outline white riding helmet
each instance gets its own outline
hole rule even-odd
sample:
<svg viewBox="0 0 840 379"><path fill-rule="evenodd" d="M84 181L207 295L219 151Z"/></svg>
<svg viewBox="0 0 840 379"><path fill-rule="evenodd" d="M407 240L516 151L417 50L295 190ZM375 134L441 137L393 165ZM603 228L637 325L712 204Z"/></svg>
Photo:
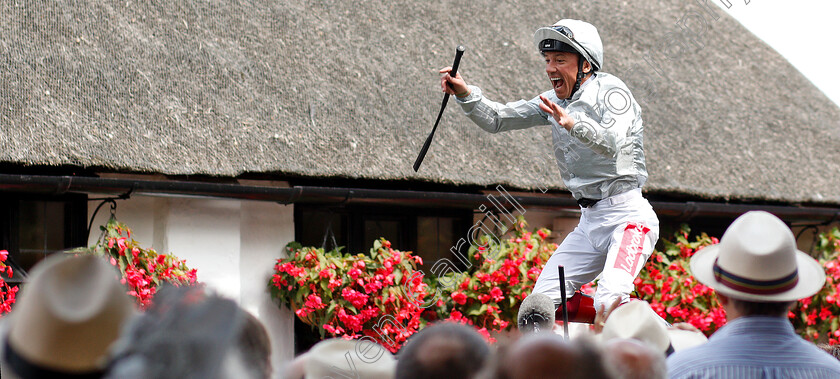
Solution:
<svg viewBox="0 0 840 379"><path fill-rule="evenodd" d="M534 41L539 51L566 51L561 46L567 44L584 57L593 67L595 71L600 70L603 62L603 45L597 29L589 23L583 21L571 19L564 19L557 22L553 26L539 28L534 35ZM554 42L558 40L561 44Z"/></svg>

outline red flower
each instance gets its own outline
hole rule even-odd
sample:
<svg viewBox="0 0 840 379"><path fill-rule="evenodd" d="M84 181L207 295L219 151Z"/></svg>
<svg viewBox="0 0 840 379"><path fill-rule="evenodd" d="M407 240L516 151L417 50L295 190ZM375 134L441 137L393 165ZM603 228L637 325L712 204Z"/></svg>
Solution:
<svg viewBox="0 0 840 379"><path fill-rule="evenodd" d="M490 294L495 302L500 302L504 300L504 296L500 288L499 287L495 287L491 289Z"/></svg>
<svg viewBox="0 0 840 379"><path fill-rule="evenodd" d="M466 303L467 298L465 294L461 292L456 292L451 294L451 296L453 300L454 301L458 304L462 305Z"/></svg>
<svg viewBox="0 0 840 379"><path fill-rule="evenodd" d="M332 325L326 324L322 326L326 331L333 335L341 334L345 331L340 327L333 327Z"/></svg>
<svg viewBox="0 0 840 379"><path fill-rule="evenodd" d="M805 299L801 299L800 302L801 303L803 308L806 309L808 308L811 303L812 299L810 298L803 298Z"/></svg>
<svg viewBox="0 0 840 379"><path fill-rule="evenodd" d="M806 324L809 325L814 325L816 324L817 314L816 310L812 310L807 316L807 319Z"/></svg>
<svg viewBox="0 0 840 379"><path fill-rule="evenodd" d="M352 280L356 280L357 278L363 274L362 271L356 268L355 268L348 271L348 275Z"/></svg>
<svg viewBox="0 0 840 379"><path fill-rule="evenodd" d="M305 307L313 309L321 309L326 307L326 304L322 303L321 297L315 294L310 294L307 298L304 304Z"/></svg>
<svg viewBox="0 0 840 379"><path fill-rule="evenodd" d="M345 287L342 291L341 294L344 299L350 302L354 307L359 308L363 307L367 302L369 296L349 288Z"/></svg>
<svg viewBox="0 0 840 379"><path fill-rule="evenodd" d="M480 334L491 344L496 342L496 339L491 336L486 328L483 327L483 328L477 330L478 333Z"/></svg>
<svg viewBox="0 0 840 379"><path fill-rule="evenodd" d="M462 313L458 311L452 311L451 313L450 311L450 316L447 320L455 321L463 323L466 323L467 321L468 320L464 319Z"/></svg>
<svg viewBox="0 0 840 379"><path fill-rule="evenodd" d="M330 290L334 290L335 288L339 287L343 284L341 278L337 278L333 279L332 278L329 280L328 287Z"/></svg>

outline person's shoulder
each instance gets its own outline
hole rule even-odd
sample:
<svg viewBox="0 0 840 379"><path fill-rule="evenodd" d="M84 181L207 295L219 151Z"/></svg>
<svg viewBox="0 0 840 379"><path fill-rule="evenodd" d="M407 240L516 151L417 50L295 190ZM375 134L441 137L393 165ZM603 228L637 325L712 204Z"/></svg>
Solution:
<svg viewBox="0 0 840 379"><path fill-rule="evenodd" d="M840 373L840 361L836 358L819 348L811 342L799 338L799 342L802 349L797 355L803 358L808 357L808 359L815 367L819 366L823 368L831 370L837 373Z"/></svg>
<svg viewBox="0 0 840 379"><path fill-rule="evenodd" d="M720 352L717 348L711 347L707 344L693 347L675 352L667 358L667 363L669 370L682 371L689 369L695 369L702 368L704 364L713 361L713 357Z"/></svg>
<svg viewBox="0 0 840 379"><path fill-rule="evenodd" d="M596 73L595 78L601 91L606 91L610 90L619 89L623 90L629 93L629 89L627 85L623 80L616 76L608 73L600 71Z"/></svg>
<svg viewBox="0 0 840 379"><path fill-rule="evenodd" d="M724 359L740 349L740 347L732 347L731 340L722 335L717 338L710 338L709 341L701 345L679 350L668 356L666 360L669 372L669 377L674 377L671 373L678 376L684 377L691 373L698 373L712 370L719 365L720 361Z"/></svg>
<svg viewBox="0 0 840 379"><path fill-rule="evenodd" d="M602 72L598 72L591 78L592 82L582 87L582 92L579 99L587 103L605 105L609 97L611 104L628 104L639 111L640 109L637 102L633 95L625 83L617 77L608 73ZM618 100L624 97L624 100Z"/></svg>

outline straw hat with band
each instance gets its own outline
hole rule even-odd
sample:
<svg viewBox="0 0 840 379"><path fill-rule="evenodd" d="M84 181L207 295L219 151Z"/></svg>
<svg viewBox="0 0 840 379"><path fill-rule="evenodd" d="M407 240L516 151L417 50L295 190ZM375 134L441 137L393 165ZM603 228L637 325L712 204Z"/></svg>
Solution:
<svg viewBox="0 0 840 379"><path fill-rule="evenodd" d="M3 335L3 376L12 378L49 377L57 375L63 377L90 378L101 376L104 372L108 348L118 337L123 323L135 314L132 302L118 279L119 272L103 259L95 256L71 256L57 255L48 258L34 267L28 283L12 312L8 316L8 335Z"/></svg>
<svg viewBox="0 0 840 379"><path fill-rule="evenodd" d="M812 296L820 290L825 283L825 273L819 263L805 253L797 249L795 239L790 229L778 217L763 211L751 211L740 216L729 226L718 244L706 247L698 252L691 258L690 265L693 274L698 281L710 287L720 294L736 299L757 302L782 302L793 301Z"/></svg>
<svg viewBox="0 0 840 379"><path fill-rule="evenodd" d="M598 32L594 26L584 21L569 19L563 19L551 26L538 29L534 35L534 41L539 51L544 53L549 51L568 52L577 53L592 65L594 71L600 70L603 62L603 45ZM576 81L571 93L572 96L579 88L585 75L583 71L583 60L578 58L578 69Z"/></svg>

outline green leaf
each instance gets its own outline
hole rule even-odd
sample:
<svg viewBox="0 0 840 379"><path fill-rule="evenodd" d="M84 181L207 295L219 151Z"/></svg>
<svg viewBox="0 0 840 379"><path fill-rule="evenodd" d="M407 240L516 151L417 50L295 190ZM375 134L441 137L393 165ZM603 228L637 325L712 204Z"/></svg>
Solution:
<svg viewBox="0 0 840 379"><path fill-rule="evenodd" d="M393 273L394 275L394 281L395 285L400 285L403 274L401 270L399 269L394 269Z"/></svg>
<svg viewBox="0 0 840 379"><path fill-rule="evenodd" d="M295 303L298 304L303 305L303 292L307 290L305 289L303 290L299 290L295 292L295 297L294 295Z"/></svg>
<svg viewBox="0 0 840 379"><path fill-rule="evenodd" d="M478 316L483 314L486 313L487 309L487 304L483 304L479 307L478 304L473 304L467 309L466 314L472 316Z"/></svg>
<svg viewBox="0 0 840 379"><path fill-rule="evenodd" d="M118 257L117 261L121 271L123 274L124 277L125 273L127 266L126 259L122 258L123 257Z"/></svg>

